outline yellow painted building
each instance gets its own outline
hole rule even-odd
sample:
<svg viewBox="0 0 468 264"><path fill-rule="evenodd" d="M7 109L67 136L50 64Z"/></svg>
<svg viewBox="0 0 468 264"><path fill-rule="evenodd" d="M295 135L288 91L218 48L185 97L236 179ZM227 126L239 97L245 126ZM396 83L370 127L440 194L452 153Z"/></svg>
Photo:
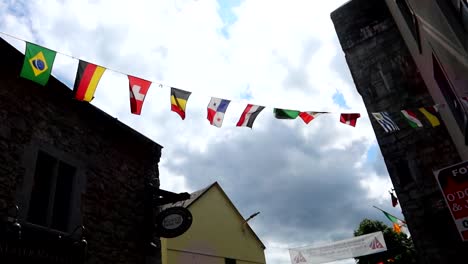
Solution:
<svg viewBox="0 0 468 264"><path fill-rule="evenodd" d="M215 182L208 187L191 194L191 198L173 205L186 207L193 214L193 223L189 230L180 236L175 238L167 239L161 238L162 246L162 264L243 264L266 263L264 252L265 246L256 235L230 200L217 182Z"/></svg>

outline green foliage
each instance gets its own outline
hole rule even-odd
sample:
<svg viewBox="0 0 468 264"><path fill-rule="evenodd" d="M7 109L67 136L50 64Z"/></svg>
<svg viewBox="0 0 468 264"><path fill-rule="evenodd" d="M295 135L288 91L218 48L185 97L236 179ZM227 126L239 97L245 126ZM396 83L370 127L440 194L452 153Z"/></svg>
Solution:
<svg viewBox="0 0 468 264"><path fill-rule="evenodd" d="M359 264L373 264L382 263L407 264L416 263L414 246L411 240L403 232L399 233L394 232L393 229L381 222L376 220L364 219L360 223L358 228L354 232L354 236L358 236L375 232L382 231L385 241L387 247L387 251L375 254L355 258Z"/></svg>

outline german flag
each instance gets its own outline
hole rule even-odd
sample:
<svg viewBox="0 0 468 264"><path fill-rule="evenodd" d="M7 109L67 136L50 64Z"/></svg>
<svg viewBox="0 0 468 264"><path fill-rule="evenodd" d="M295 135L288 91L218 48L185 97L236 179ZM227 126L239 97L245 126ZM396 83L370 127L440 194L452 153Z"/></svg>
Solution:
<svg viewBox="0 0 468 264"><path fill-rule="evenodd" d="M182 119L183 121L185 118L185 114L186 104L188 99L191 94L191 92L190 92L175 88L171 88L171 111L178 113Z"/></svg>
<svg viewBox="0 0 468 264"><path fill-rule="evenodd" d="M106 68L90 63L80 60L78 68L75 82L74 86L73 91L74 96L77 100L90 102L94 98L94 94L100 79L106 69Z"/></svg>

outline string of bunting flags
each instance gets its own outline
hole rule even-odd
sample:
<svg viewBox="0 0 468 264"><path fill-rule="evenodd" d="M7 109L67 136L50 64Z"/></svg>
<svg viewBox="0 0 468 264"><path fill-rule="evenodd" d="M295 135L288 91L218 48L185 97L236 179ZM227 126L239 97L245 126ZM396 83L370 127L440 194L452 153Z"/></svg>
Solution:
<svg viewBox="0 0 468 264"><path fill-rule="evenodd" d="M371 114L382 128L383 128L386 133L394 132L400 130L398 125L396 123L390 116L390 112L376 112ZM432 127L440 126L440 121L438 117L439 107L444 107L444 104L438 104L433 106L423 107L418 108L419 112L422 114ZM420 128L424 126L421 120L415 112L411 110L408 109L404 110L400 110L401 114L407 122L412 128ZM461 99L468 102L467 98L465 97Z"/></svg>
<svg viewBox="0 0 468 264"><path fill-rule="evenodd" d="M25 58L20 76L35 82L41 85L46 85L51 74L52 69L57 52L30 42L15 37L4 33L2 33L9 36L26 42ZM100 80L107 68L79 59L79 63L73 88L73 98L80 101L88 102L92 101ZM138 77L126 74L129 81L129 89L130 109L132 114L139 115L141 114L144 101L152 82ZM212 97L207 106L207 118L211 125L221 128L224 117L231 100ZM330 114L333 112L303 111L275 108L272 110L276 119L295 119L299 116L307 125L319 116L325 114ZM183 121L186 117L186 108L191 92L173 87L171 87L170 96L171 110L179 115ZM265 107L248 103L235 126L252 128L255 120ZM398 131L399 127L391 116L389 112L373 112L372 115L384 130L387 133ZM444 105L439 104L429 107L422 107L417 110L428 120L432 127L440 126L440 121L438 117L438 107ZM406 109L401 111L402 116L406 119L410 126L414 128L423 127L422 122L413 111ZM355 127L358 119L361 115L358 113L340 113L340 122ZM468 97L462 97L463 102L468 104ZM72 58L76 59L68 54L62 54ZM162 83L158 86L162 87Z"/></svg>

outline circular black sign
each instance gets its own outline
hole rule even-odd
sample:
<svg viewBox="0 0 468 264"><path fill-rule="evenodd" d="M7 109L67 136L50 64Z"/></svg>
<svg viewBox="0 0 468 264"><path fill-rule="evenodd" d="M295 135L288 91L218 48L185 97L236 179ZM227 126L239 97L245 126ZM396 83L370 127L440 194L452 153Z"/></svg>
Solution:
<svg viewBox="0 0 468 264"><path fill-rule="evenodd" d="M156 219L156 230L160 237L171 238L179 236L186 232L190 227L192 223L192 215L189 210L183 207L171 207L166 209L159 213Z"/></svg>

